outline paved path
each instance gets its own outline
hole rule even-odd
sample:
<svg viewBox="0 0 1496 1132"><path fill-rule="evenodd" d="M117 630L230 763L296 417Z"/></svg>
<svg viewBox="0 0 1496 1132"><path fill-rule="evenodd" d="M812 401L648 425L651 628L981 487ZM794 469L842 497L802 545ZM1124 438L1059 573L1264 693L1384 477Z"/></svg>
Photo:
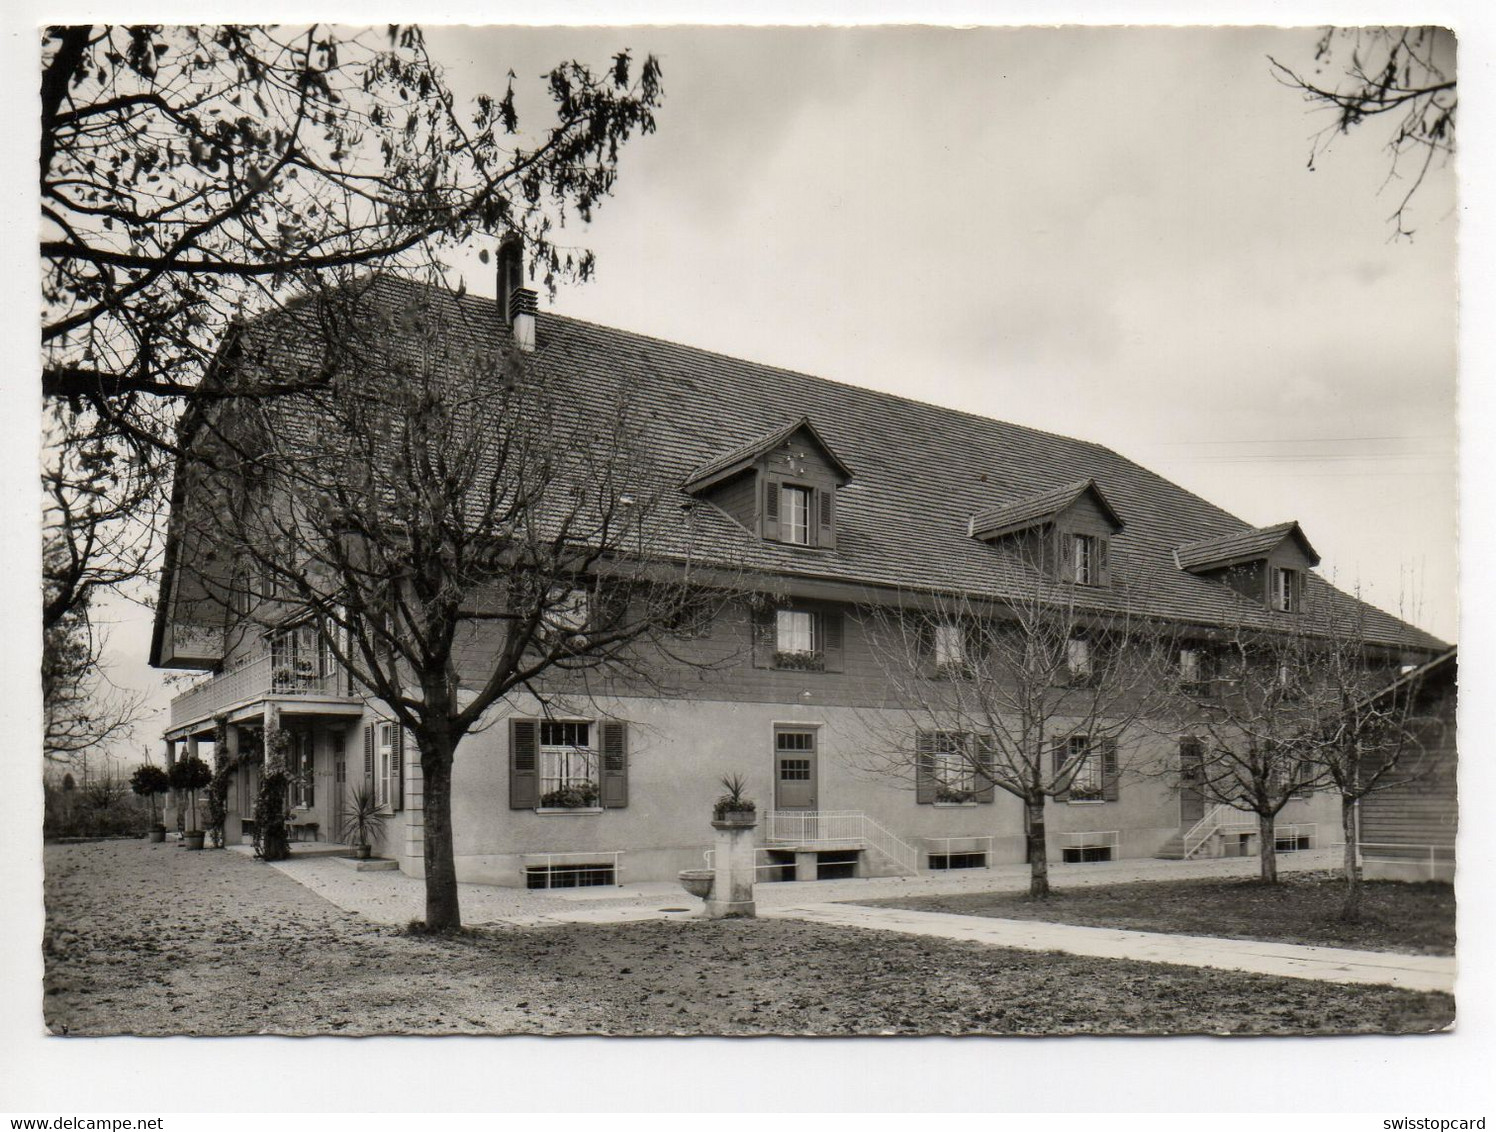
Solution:
<svg viewBox="0 0 1496 1132"><path fill-rule="evenodd" d="M1382 984L1413 990L1453 992L1455 969L1454 957L1414 955L1102 928L834 903L808 903L760 911L761 916L975 942L1001 947L1035 951L1051 951L1099 958L1136 960L1341 983Z"/></svg>
<svg viewBox="0 0 1496 1132"><path fill-rule="evenodd" d="M458 888L464 923L524 926L562 922L625 922L649 918L664 919L700 913L702 903L672 882L645 882L618 887L557 890L534 890L463 883ZM1015 892L1027 890L1029 872L1026 864L902 877L757 884L754 897L760 910L814 903L986 892ZM385 924L399 925L424 916L424 886L422 880L396 872L356 872L337 858L296 855L314 846L292 845L293 857L274 866L341 908ZM1256 875L1257 858L1225 858L1182 862L1142 859L1093 864L1051 864L1051 880L1057 889L1143 881ZM1337 862L1333 850L1280 855L1281 872L1334 868ZM234 846L233 851L250 853L248 846Z"/></svg>
<svg viewBox="0 0 1496 1132"><path fill-rule="evenodd" d="M1028 867L1020 865L940 875L757 885L755 895L760 915L976 942L1001 947L1214 968L1344 983L1372 983L1418 990L1452 990L1456 961L1451 957L1423 956L1099 928L854 905L836 902L988 891L1022 891L1027 887ZM702 903L669 882L650 882L620 887L543 891L460 883L464 923L522 928L562 923L618 923L699 916ZM424 882L397 872L356 872L334 857L294 857L273 866L339 907L384 924L403 924L424 915ZM1251 858L1179 862L1134 860L1094 865L1051 866L1052 881L1060 888L1155 880L1253 875L1258 862ZM1333 852L1285 854L1280 865L1286 872L1333 867Z"/></svg>

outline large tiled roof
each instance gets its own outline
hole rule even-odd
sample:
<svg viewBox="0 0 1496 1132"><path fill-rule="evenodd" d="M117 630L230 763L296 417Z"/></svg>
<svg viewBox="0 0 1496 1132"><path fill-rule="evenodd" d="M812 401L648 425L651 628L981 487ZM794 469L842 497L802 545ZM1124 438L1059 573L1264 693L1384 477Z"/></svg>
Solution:
<svg viewBox="0 0 1496 1132"><path fill-rule="evenodd" d="M1290 536L1297 538L1312 566L1318 564L1319 557L1303 534L1296 520L1263 528L1251 528L1217 537L1200 540L1179 546L1175 553L1180 568L1188 570L1205 570L1250 560L1268 554Z"/></svg>
<svg viewBox="0 0 1496 1132"><path fill-rule="evenodd" d="M1269 625L1291 615L1244 609L1229 587L1179 568L1175 548L1254 535L1248 523L1098 444L544 312L537 318L537 345L530 372L601 415L614 412L624 390L633 422L644 431L649 491L685 498L682 487L760 445L803 417L856 476L838 492L836 547L812 548L763 541L715 506L655 508L647 535L657 553L723 562L755 573L899 590L963 592L985 599L1010 600L1072 592L1044 578L1005 540L986 542L969 537L971 517L1038 505L1094 482L1125 526L1109 544L1113 586L1085 594L1095 606L1128 609L1199 624L1237 624L1245 616ZM1312 574L1309 591L1353 617L1373 641L1432 649L1445 647L1436 638L1335 590ZM492 299L431 292L451 323L448 333L501 349L509 342ZM409 302L411 284L383 278L370 294L393 305ZM290 364L313 366L315 352L285 333L275 335Z"/></svg>

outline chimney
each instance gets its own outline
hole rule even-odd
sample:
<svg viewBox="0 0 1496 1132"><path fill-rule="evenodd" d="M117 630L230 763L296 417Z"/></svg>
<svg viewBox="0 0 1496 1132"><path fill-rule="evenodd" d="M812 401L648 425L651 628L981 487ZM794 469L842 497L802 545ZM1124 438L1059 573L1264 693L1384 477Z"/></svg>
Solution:
<svg viewBox="0 0 1496 1132"><path fill-rule="evenodd" d="M535 345L535 319L538 303L536 292L524 286L523 243L517 235L510 235L501 242L497 256L497 298L500 314L510 331L516 348L523 352L533 352Z"/></svg>

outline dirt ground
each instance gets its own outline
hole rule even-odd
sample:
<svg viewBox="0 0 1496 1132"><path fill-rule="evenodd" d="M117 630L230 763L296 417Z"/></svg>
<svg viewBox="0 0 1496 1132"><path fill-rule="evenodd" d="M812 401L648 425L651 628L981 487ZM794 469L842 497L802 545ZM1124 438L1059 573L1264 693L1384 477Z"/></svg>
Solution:
<svg viewBox="0 0 1496 1132"><path fill-rule="evenodd" d="M45 1019L56 1034L506 1034L950 1034L1325 1033L1426 1031L1445 1027L1454 1017L1450 996L1023 952L783 921L682 921L481 930L453 938L422 937L378 926L334 907L280 872L238 855L131 841L49 846L46 852Z"/></svg>
<svg viewBox="0 0 1496 1132"><path fill-rule="evenodd" d="M1046 900L1034 900L1022 893L976 893L859 901L868 904L948 913L1104 927L1417 954L1453 955L1455 950L1455 896L1451 884L1380 881L1364 883L1362 918L1350 924L1338 919L1344 893L1344 878L1334 872L1299 873L1284 873L1278 885L1264 885L1254 878L1197 879L1058 889Z"/></svg>

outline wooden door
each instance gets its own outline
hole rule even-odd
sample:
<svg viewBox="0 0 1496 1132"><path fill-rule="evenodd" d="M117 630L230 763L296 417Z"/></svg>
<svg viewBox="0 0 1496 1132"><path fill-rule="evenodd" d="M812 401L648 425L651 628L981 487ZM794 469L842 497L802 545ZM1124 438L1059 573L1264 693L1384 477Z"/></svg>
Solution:
<svg viewBox="0 0 1496 1132"><path fill-rule="evenodd" d="M817 808L817 776L816 733L814 729L787 727L777 727L775 731L775 810L813 810Z"/></svg>
<svg viewBox="0 0 1496 1132"><path fill-rule="evenodd" d="M335 730L331 736L333 771L333 778L329 811L331 826L326 840L337 842L342 841L345 818L345 796L347 788L346 748L344 732Z"/></svg>

